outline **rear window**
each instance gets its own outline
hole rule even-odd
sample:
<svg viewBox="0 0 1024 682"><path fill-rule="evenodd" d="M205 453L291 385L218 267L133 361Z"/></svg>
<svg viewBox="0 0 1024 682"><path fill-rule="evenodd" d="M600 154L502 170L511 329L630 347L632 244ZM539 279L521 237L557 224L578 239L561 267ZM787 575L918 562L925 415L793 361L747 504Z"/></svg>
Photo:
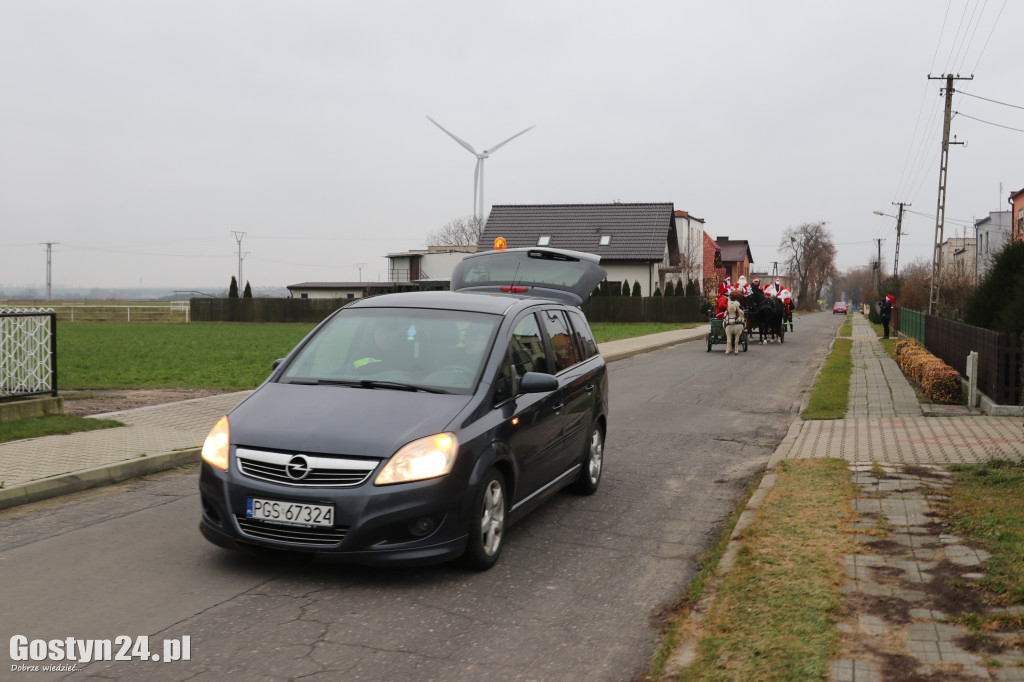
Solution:
<svg viewBox="0 0 1024 682"><path fill-rule="evenodd" d="M497 252L463 261L467 267L463 272L456 271L456 275L453 279L453 288L493 284L513 284L522 282L534 284L547 284L562 287L572 287L578 284L587 271L586 264L576 261L530 257L527 252L510 253L506 252ZM454 278L461 275L458 281Z"/></svg>
<svg viewBox="0 0 1024 682"><path fill-rule="evenodd" d="M599 354L595 338L583 314L575 310L570 310L569 315L576 335L577 343L583 354L583 359L587 359Z"/></svg>
<svg viewBox="0 0 1024 682"><path fill-rule="evenodd" d="M572 332L564 313L559 310L546 310L539 314L543 320L551 343L555 365L555 373L566 369L580 362L573 338Z"/></svg>

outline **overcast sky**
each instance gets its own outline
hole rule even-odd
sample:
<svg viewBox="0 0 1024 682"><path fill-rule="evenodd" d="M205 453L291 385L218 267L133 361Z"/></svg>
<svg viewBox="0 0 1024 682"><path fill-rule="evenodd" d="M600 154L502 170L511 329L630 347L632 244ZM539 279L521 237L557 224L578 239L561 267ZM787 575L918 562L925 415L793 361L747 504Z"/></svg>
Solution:
<svg viewBox="0 0 1024 682"><path fill-rule="evenodd" d="M537 127L498 150L486 163L485 204L668 202L705 220L708 234L750 241L756 269L771 269L783 230L810 221L827 220L837 245L841 270L868 263L883 237L883 260L891 269L896 221L871 214L901 200L930 217L936 211L942 109L941 84L926 77L951 72L976 76L954 100L953 133L969 144L950 151L945 236L958 236L973 219L1007 208L1006 196L1024 186L1024 89L1022 83L1024 4L1003 0L652 2L565 1L479 2L440 0L414 2L1 0L0 10L0 287L46 284L45 242L53 242L54 286L223 288L239 268L234 230L243 232L244 278L255 287L360 279L387 279L387 253L424 247L427 233L472 212L474 157L426 119L430 116L480 150L531 126ZM931 258L935 219L910 213L905 221L899 263Z"/></svg>

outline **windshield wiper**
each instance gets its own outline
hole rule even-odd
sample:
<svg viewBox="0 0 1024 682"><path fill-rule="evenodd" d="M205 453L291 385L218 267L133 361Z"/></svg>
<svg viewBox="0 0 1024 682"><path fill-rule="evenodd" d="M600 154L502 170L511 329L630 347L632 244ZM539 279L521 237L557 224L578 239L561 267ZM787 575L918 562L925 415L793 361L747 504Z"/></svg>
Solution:
<svg viewBox="0 0 1024 682"><path fill-rule="evenodd" d="M389 381L376 381L368 379L361 379L357 380L347 379L319 379L314 383L320 385L336 385L358 387L372 389L379 389L401 390L413 392L424 392L442 394L449 393L445 390L405 383Z"/></svg>

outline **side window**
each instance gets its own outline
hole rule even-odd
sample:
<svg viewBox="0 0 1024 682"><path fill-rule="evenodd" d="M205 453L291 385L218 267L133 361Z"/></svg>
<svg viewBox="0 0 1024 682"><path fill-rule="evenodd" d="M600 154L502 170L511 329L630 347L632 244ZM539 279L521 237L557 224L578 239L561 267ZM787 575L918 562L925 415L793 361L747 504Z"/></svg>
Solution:
<svg viewBox="0 0 1024 682"><path fill-rule="evenodd" d="M495 406L513 397L513 376L510 355L508 352L499 370L495 384L494 401Z"/></svg>
<svg viewBox="0 0 1024 682"><path fill-rule="evenodd" d="M580 361L573 339L572 332L564 313L559 310L545 310L540 313L550 340L553 353L556 373L575 365Z"/></svg>
<svg viewBox="0 0 1024 682"><path fill-rule="evenodd" d="M570 313L571 322L575 332L578 345L582 352L585 360L599 354L595 338L587 322L580 311L573 310Z"/></svg>
<svg viewBox="0 0 1024 682"><path fill-rule="evenodd" d="M531 314L521 320L514 329L510 346L510 354L517 373L520 377L527 372L549 372L547 355L539 327L535 315Z"/></svg>

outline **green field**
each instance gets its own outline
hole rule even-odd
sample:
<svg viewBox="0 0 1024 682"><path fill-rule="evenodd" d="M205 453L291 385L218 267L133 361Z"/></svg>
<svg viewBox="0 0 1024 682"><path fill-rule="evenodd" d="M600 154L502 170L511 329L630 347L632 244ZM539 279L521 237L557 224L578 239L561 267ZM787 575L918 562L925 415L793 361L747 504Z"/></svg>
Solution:
<svg viewBox="0 0 1024 682"><path fill-rule="evenodd" d="M200 388L227 390L253 389L269 375L273 361L286 355L315 325L310 324L178 323L75 322L58 324L58 387L64 389ZM661 324L594 324L594 333L598 342L649 334L693 325Z"/></svg>
<svg viewBox="0 0 1024 682"><path fill-rule="evenodd" d="M310 324L154 324L102 322L58 324L58 386L62 389L194 388L241 390L254 388L269 375L274 360L285 356L314 326Z"/></svg>

